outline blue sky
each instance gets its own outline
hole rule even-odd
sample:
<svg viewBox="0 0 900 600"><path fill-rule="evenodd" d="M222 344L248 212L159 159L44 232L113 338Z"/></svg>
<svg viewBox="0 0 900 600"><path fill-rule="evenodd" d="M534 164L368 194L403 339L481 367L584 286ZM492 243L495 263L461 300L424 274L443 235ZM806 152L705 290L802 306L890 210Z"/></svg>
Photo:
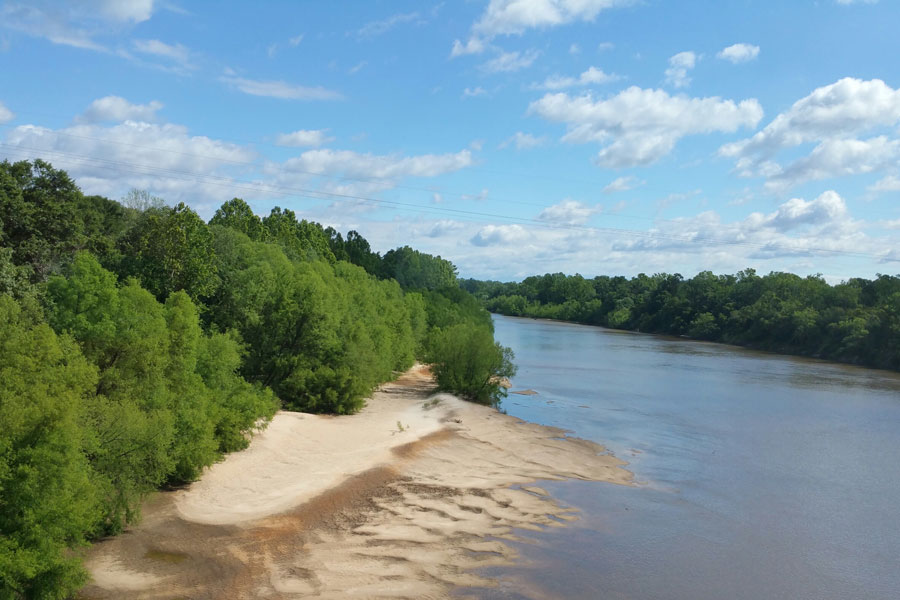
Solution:
<svg viewBox="0 0 900 600"><path fill-rule="evenodd" d="M545 272L596 274L732 272L745 268L824 274L830 281L900 271L900 44L900 4L884 0L666 2L650 0L475 0L456 2L158 2L154 0L0 1L0 159L44 158L74 175L84 191L121 199L131 188L143 189L172 203L185 201L207 219L224 200L242 196L261 215L277 205L341 230L357 229L380 252L404 244L451 259L464 276L508 280Z"/></svg>

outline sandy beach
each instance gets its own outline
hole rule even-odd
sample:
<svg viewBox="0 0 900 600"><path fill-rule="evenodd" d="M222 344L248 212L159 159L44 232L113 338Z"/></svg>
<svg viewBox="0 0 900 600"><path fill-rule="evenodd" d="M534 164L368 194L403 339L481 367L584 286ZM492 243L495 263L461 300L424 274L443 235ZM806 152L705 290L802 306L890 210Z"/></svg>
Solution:
<svg viewBox="0 0 900 600"><path fill-rule="evenodd" d="M94 545L85 562L94 579L80 594L81 599L132 598L443 598L462 587L492 587L496 583L475 573L481 567L510 564L518 557L507 541L519 540L529 530L562 526L577 518L577 510L560 505L539 486L541 480L581 479L630 485L632 477L619 460L594 443L567 437L561 430L528 423L445 394L435 394L428 368L418 365L395 381L381 387L357 416L337 417L281 412L246 450L228 456L185 489L155 494L145 505L143 521L123 534Z"/></svg>

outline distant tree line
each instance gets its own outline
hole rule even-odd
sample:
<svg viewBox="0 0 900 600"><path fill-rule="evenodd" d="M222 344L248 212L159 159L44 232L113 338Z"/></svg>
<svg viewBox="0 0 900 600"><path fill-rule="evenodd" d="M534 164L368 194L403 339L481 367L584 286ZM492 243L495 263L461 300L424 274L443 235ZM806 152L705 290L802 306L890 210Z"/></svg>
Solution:
<svg viewBox="0 0 900 600"><path fill-rule="evenodd" d="M85 196L65 172L37 160L0 163L0 598L67 598L87 580L77 550L95 538L120 531L139 516L140 500L157 487L191 481L226 452L245 448L253 432L264 426L279 408L340 414L357 412L373 389L419 359L433 362L439 386L474 401L495 405L503 395L496 378L513 372L510 352L494 342L490 316L473 297L459 288L451 262L404 246L380 256L358 232L339 233L277 207L261 219L239 198L224 203L208 224L186 205L170 206L144 192L132 192L120 203L101 196Z"/></svg>
<svg viewBox="0 0 900 600"><path fill-rule="evenodd" d="M778 352L811 356L887 369L900 370L900 277L880 274L873 280L854 278L831 286L820 276L801 277L790 273L773 272L761 277L751 268L732 275L716 275L706 270L687 280L678 274L639 275L633 278L601 276L590 279L558 273L529 277L518 283L466 280L461 282L462 287L475 295L489 311L506 315L556 319L614 328L674 335L746 346Z"/></svg>

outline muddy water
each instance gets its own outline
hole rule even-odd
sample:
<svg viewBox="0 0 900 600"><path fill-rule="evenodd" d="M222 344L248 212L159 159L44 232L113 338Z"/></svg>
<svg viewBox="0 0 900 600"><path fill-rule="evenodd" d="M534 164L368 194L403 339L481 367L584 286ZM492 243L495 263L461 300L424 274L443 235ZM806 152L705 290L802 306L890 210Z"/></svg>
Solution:
<svg viewBox="0 0 900 600"><path fill-rule="evenodd" d="M568 324L496 316L496 339L515 350L519 367L513 390L534 389L538 395L510 395L503 405L512 416L572 430L576 435L603 443L629 463L642 485L634 488L583 482L546 485L551 494L584 511L579 525L532 536L531 542L519 545L523 567L492 570L501 587L479 594L487 598L541 597L691 600L714 599L895 599L900 597L900 377L891 373L743 350L731 347Z"/></svg>

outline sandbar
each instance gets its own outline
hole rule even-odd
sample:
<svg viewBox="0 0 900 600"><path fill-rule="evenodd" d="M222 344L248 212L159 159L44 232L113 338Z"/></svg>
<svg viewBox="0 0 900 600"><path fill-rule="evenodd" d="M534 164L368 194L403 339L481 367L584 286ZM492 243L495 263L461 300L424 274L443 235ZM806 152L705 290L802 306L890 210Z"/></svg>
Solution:
<svg viewBox="0 0 900 600"><path fill-rule="evenodd" d="M97 544L87 552L86 564L94 579L78 596L85 599L118 598L442 598L467 596L465 590L497 585L478 571L482 567L514 564L518 556L513 544L530 530L564 526L579 517L576 509L558 504L537 481L576 479L632 485L632 475L621 461L596 443L570 437L562 430L533 424L436 391L428 367L417 365L397 379L379 388L359 414L341 418L280 411L265 430L254 437L248 449L227 456L185 489L157 493L145 503L143 521L119 536Z"/></svg>

